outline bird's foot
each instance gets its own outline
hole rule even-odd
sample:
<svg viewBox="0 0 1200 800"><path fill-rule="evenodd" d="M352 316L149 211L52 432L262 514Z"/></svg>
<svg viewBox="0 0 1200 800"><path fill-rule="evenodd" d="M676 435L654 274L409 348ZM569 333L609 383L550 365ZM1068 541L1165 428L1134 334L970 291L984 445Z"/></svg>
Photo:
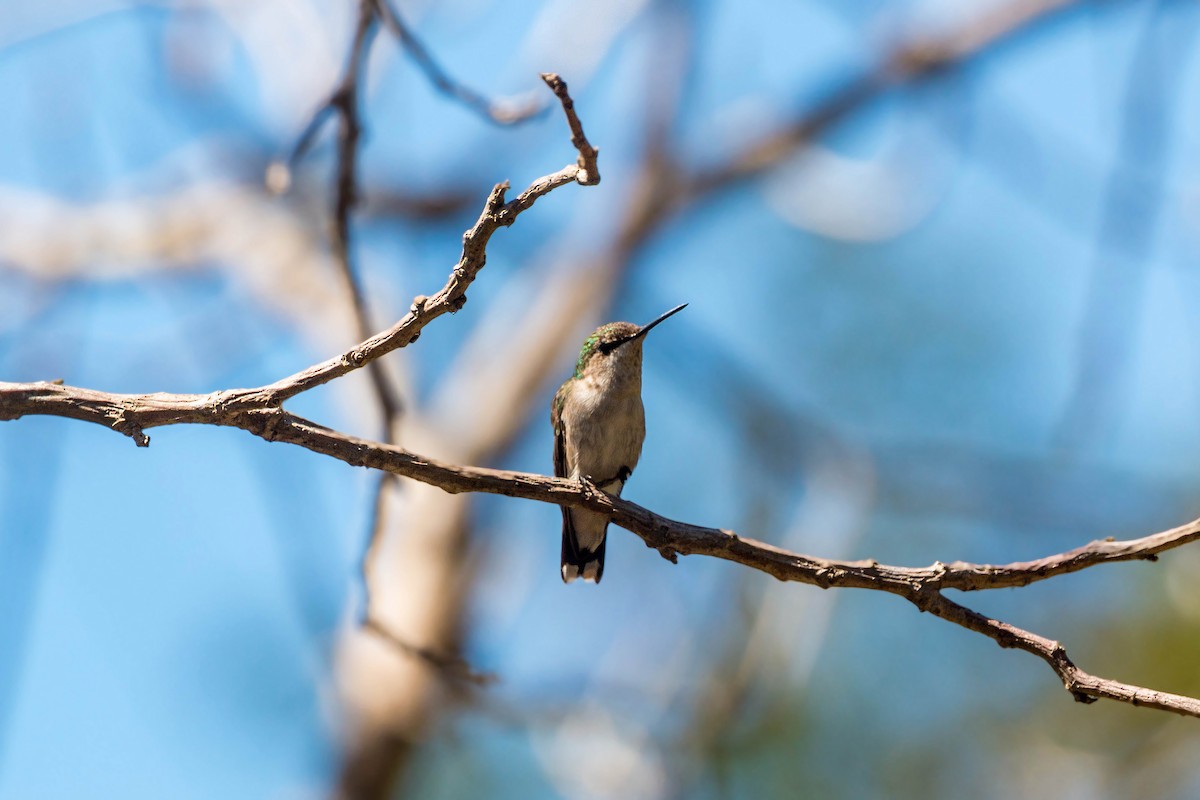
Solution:
<svg viewBox="0 0 1200 800"><path fill-rule="evenodd" d="M587 492L599 492L603 491L598 483L589 475L580 475L577 480Z"/></svg>

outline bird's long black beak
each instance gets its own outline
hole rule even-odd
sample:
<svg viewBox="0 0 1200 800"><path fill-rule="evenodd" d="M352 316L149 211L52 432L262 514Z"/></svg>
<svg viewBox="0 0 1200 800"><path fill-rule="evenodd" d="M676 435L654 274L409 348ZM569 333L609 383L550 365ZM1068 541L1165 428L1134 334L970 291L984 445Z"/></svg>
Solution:
<svg viewBox="0 0 1200 800"><path fill-rule="evenodd" d="M663 321L687 307L687 303L678 306L666 312L651 322L641 327L630 339L630 341L635 340L646 335L652 329Z"/></svg>

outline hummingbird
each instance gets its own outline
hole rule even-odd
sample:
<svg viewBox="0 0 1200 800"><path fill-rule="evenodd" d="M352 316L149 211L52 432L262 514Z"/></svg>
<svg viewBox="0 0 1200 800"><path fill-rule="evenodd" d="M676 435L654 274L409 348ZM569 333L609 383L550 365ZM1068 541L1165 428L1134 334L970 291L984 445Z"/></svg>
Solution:
<svg viewBox="0 0 1200 800"><path fill-rule="evenodd" d="M645 436L645 421L641 393L642 347L646 333L687 306L683 303L641 327L625 321L603 324L585 339L573 374L556 392L551 409L551 423L554 433L554 475L573 479L588 478L609 495L618 496L637 464ZM603 575L608 518L604 514L563 506L561 575L565 584L580 578L598 583Z"/></svg>

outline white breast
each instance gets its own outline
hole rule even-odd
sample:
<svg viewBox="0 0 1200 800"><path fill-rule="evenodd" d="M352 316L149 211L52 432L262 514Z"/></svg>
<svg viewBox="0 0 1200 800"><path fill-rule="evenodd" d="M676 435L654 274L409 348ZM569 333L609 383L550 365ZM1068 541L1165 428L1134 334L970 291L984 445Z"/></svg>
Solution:
<svg viewBox="0 0 1200 800"><path fill-rule="evenodd" d="M636 467L645 435L644 411L640 395L640 386L621 386L602 393L594 380L584 378L579 380L572 400L564 409L567 464L572 477L589 476L600 481L614 478L624 466L631 471Z"/></svg>

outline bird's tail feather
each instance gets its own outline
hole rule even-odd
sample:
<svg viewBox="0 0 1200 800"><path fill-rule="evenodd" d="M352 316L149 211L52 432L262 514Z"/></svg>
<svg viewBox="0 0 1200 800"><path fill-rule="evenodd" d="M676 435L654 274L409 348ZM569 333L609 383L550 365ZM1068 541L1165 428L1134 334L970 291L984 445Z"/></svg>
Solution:
<svg viewBox="0 0 1200 800"><path fill-rule="evenodd" d="M606 545L606 536L602 537L597 547L593 550L582 547L578 541L568 508L564 508L561 559L561 575L564 583L570 583L577 579L599 583L603 575Z"/></svg>

